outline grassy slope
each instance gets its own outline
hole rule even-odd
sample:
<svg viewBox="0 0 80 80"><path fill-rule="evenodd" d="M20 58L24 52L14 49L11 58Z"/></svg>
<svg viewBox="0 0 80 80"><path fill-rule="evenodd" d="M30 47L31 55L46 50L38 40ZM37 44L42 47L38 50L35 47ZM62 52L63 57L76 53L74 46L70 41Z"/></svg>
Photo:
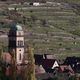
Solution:
<svg viewBox="0 0 80 80"><path fill-rule="evenodd" d="M80 56L80 49L79 51L80 43L80 16L73 11L73 9L69 8L63 8L66 6L62 5L60 6L47 8L46 6L46 8L34 7L33 8L22 11L18 11L21 12L23 12L23 15L26 16L26 24L24 25L26 30L27 35L26 33L25 38L25 43L28 44L34 48L34 53L47 53L54 54L60 57L60 58L63 57L61 58L68 56L78 56L76 55ZM28 20L32 15L36 17L37 20L35 21L30 20L30 21ZM47 26L43 25L42 22L44 20L48 21L46 22ZM32 10L33 12L31 13L30 11ZM3 16L1 15L1 17L5 17Z"/></svg>

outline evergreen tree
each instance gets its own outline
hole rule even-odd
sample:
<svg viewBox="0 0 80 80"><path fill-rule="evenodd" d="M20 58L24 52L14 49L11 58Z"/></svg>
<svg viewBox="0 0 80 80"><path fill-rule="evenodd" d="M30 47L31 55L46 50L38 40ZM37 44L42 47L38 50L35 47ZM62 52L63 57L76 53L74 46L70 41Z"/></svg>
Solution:
<svg viewBox="0 0 80 80"><path fill-rule="evenodd" d="M35 75L35 62L32 50L29 46L28 51L28 61L26 74L26 79L24 80L36 80Z"/></svg>
<svg viewBox="0 0 80 80"><path fill-rule="evenodd" d="M2 79L2 72L3 74L2 69L2 53L3 51L1 47L0 50L0 80Z"/></svg>
<svg viewBox="0 0 80 80"><path fill-rule="evenodd" d="M16 80L16 75L17 77L16 70L16 59L15 54L15 50L13 50L11 54L12 58L12 65L11 70L12 68L12 73L11 77L12 79L10 80Z"/></svg>
<svg viewBox="0 0 80 80"><path fill-rule="evenodd" d="M0 48L0 62L1 64L2 56L3 50L4 49Z"/></svg>

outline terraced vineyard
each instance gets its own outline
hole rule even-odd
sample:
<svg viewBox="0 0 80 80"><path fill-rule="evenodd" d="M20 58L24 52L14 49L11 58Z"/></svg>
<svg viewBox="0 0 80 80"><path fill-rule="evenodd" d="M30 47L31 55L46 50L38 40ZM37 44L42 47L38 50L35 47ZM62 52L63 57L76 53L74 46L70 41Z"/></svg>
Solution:
<svg viewBox="0 0 80 80"><path fill-rule="evenodd" d="M54 54L56 57L61 58L61 57L64 58L67 56L80 56L80 15L75 12L76 8L75 10L70 4L66 3L56 3L55 1L54 5L52 4L45 4L45 6L41 5L43 6L24 6L26 5L20 6L19 4L19 8L17 5L17 13L23 14L19 17L18 21L23 27L25 31L25 44L27 44L34 48L34 53L37 54ZM0 17L4 17L4 19L8 17L10 15L6 15L6 17L1 15ZM15 7L12 5L8 5L7 8L11 7ZM22 16L25 16L24 19ZM24 22L25 20L25 24Z"/></svg>

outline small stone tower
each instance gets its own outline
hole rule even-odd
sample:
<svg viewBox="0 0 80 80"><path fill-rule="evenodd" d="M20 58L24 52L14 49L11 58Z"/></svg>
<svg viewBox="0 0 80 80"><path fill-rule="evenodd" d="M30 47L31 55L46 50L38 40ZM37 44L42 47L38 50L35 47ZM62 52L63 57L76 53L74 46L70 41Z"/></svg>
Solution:
<svg viewBox="0 0 80 80"><path fill-rule="evenodd" d="M11 55L13 55L12 52L14 49L15 53L16 63L19 64L21 64L23 62L24 48L24 33L21 26L17 24L11 24L8 36L9 40L9 44L8 42L9 46L8 44L8 50Z"/></svg>

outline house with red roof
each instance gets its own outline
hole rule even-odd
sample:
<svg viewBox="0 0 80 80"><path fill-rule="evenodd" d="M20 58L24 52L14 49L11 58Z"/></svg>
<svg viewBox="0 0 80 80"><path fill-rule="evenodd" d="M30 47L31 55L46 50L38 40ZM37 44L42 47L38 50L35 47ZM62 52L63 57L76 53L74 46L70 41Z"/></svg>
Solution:
<svg viewBox="0 0 80 80"><path fill-rule="evenodd" d="M60 73L69 73L69 75L74 75L74 72L71 66L69 65L60 65L59 70Z"/></svg>

